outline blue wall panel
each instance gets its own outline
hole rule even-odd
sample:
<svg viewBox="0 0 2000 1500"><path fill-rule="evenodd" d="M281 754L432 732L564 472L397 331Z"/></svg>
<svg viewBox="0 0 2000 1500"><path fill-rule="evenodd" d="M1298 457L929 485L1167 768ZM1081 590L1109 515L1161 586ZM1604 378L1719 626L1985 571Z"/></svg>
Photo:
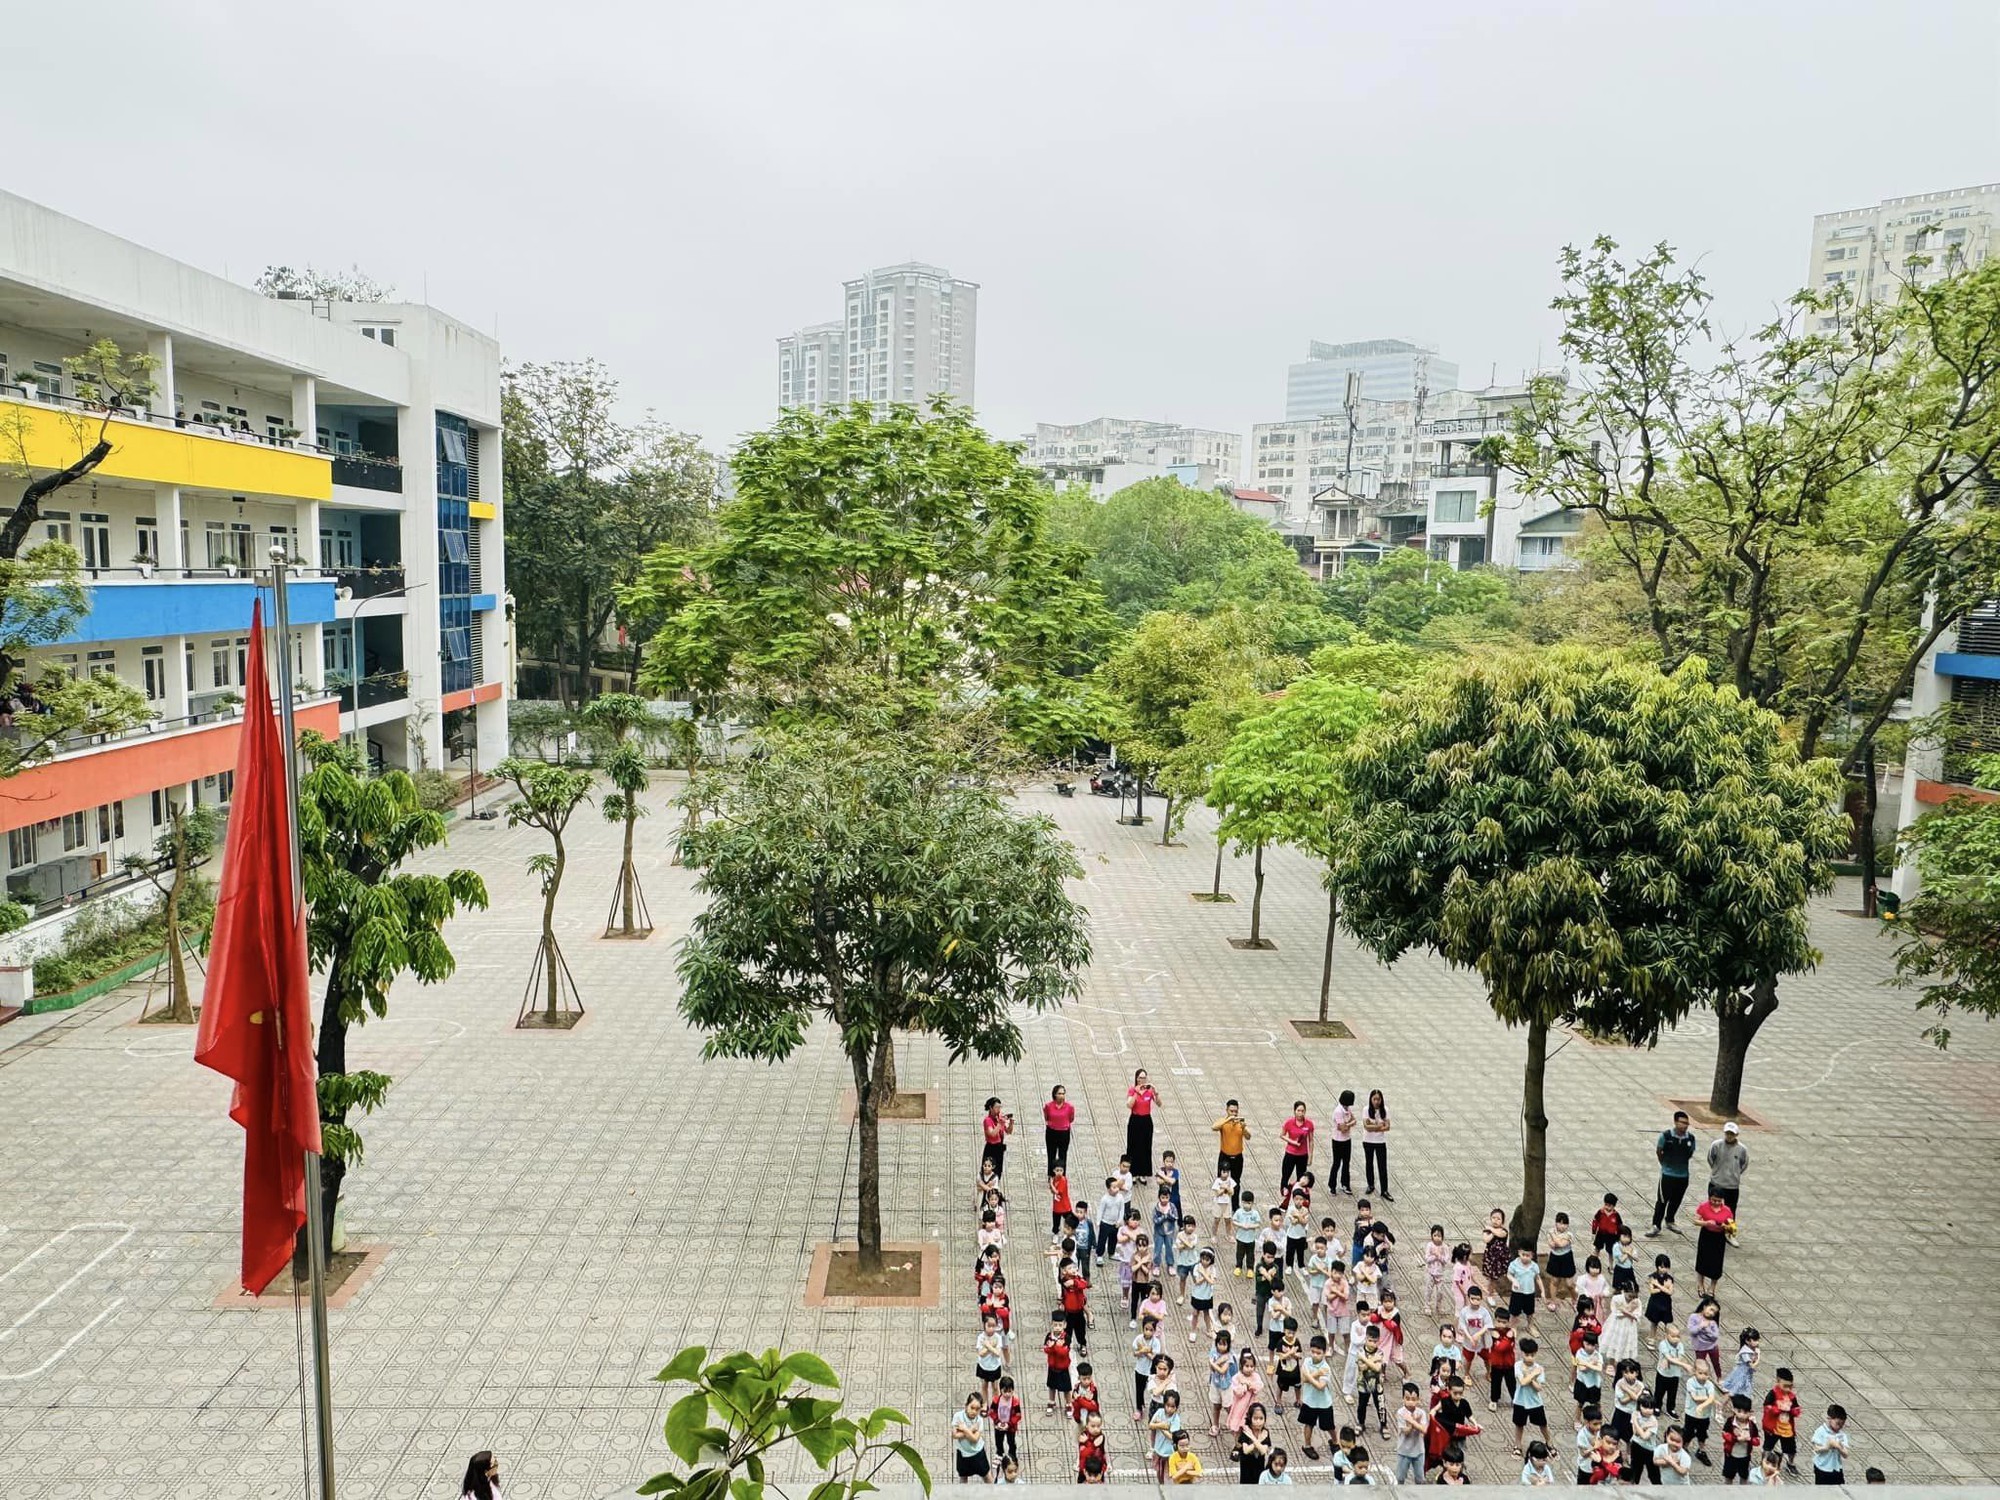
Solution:
<svg viewBox="0 0 2000 1500"><path fill-rule="evenodd" d="M87 586L91 610L75 631L63 638L63 643L95 643L173 635L241 633L249 628L253 601L260 593L265 599L267 625L271 617L270 589L246 580L158 581ZM335 618L335 587L330 579L295 581L288 591L293 626L332 622Z"/></svg>

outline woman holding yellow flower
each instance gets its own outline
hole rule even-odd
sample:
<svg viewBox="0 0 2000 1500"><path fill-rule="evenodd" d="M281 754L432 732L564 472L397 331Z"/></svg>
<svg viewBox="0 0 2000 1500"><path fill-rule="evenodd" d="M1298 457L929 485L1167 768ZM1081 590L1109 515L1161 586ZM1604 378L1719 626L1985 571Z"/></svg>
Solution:
<svg viewBox="0 0 2000 1500"><path fill-rule="evenodd" d="M1724 1200L1719 1190L1711 1183L1707 1200L1698 1207L1695 1216L1699 1232L1696 1249L1695 1268L1699 1291L1704 1294L1715 1293L1723 1268L1730 1237L1735 1227L1734 1212Z"/></svg>

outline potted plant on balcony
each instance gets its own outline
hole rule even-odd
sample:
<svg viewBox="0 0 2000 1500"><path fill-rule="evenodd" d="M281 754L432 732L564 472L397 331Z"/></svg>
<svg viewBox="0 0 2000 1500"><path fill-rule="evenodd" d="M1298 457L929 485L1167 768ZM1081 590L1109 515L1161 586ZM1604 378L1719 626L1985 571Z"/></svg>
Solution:
<svg viewBox="0 0 2000 1500"><path fill-rule="evenodd" d="M232 690L217 695L213 702L213 708L221 716L230 716L239 711L244 701L242 695Z"/></svg>
<svg viewBox="0 0 2000 1500"><path fill-rule="evenodd" d="M133 556L132 562L136 567L141 577L151 579L158 561L145 551L141 551Z"/></svg>

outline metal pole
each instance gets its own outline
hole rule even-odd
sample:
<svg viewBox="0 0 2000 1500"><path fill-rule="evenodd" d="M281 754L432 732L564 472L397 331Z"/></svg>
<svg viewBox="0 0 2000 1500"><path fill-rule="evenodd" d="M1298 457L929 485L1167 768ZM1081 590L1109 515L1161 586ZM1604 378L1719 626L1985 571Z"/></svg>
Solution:
<svg viewBox="0 0 2000 1500"><path fill-rule="evenodd" d="M335 1500L333 1425L328 1316L325 1281L325 1228L320 1155L308 1151L304 1159L306 1223L312 1316L320 1500ZM284 744L288 798L294 920L303 914L302 861L299 824L299 781L288 592L288 552L282 545L271 548L275 622L278 636L277 652L280 726Z"/></svg>

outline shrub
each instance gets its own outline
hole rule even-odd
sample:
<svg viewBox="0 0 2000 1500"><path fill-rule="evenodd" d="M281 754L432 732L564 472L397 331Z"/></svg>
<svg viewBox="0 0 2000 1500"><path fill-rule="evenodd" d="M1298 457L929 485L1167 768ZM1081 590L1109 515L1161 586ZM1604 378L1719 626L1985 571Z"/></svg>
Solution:
<svg viewBox="0 0 2000 1500"><path fill-rule="evenodd" d="M410 772L420 805L425 811L442 812L454 806L462 794L463 786L456 778L441 770L428 768Z"/></svg>
<svg viewBox="0 0 2000 1500"><path fill-rule="evenodd" d="M23 927L31 918L31 911L21 904L12 900L0 899L0 934L10 933Z"/></svg>
<svg viewBox="0 0 2000 1500"><path fill-rule="evenodd" d="M77 988L160 950L164 943L164 913L159 903L138 911L114 905L86 907L68 931L56 951L34 960L34 985L38 994L60 993ZM213 914L213 891L206 881L193 883L183 897L183 925L203 946Z"/></svg>

